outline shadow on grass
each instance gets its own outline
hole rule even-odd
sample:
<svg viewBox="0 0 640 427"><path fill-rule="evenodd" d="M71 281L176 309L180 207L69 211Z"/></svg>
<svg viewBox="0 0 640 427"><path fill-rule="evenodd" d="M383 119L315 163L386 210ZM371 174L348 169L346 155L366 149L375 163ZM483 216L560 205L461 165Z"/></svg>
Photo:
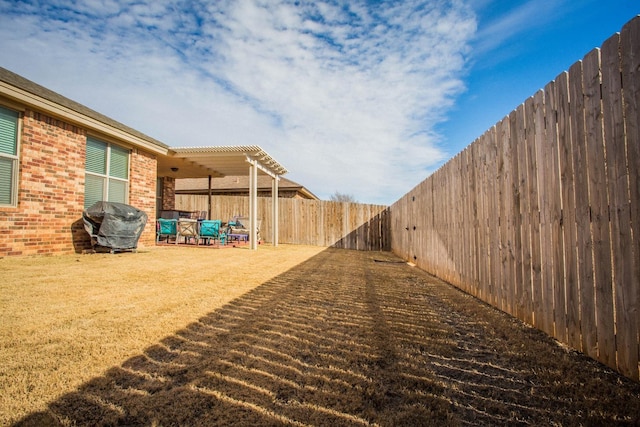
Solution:
<svg viewBox="0 0 640 427"><path fill-rule="evenodd" d="M329 249L167 337L120 365L49 404L48 411L31 414L15 424L19 426L66 425L334 425L617 425L640 424L640 387L592 360L565 350L541 333L522 324L442 282L401 262L390 254Z"/></svg>

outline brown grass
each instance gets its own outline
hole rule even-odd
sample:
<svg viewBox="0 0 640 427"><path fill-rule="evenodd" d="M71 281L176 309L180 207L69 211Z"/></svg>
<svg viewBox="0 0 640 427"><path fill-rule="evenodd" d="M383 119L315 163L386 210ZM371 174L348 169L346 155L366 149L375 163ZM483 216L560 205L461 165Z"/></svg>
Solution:
<svg viewBox="0 0 640 427"><path fill-rule="evenodd" d="M224 251L190 248L160 248L137 254L84 256L0 262L3 276L23 277L0 289L9 325L3 325L0 357L10 362L1 370L2 422L17 421L17 426L170 426L261 426L302 425L361 426L556 425L561 426L640 425L640 386L583 355L560 346L556 341L387 253L285 246L277 248L261 247L257 253L242 249Z"/></svg>
<svg viewBox="0 0 640 427"><path fill-rule="evenodd" d="M136 354L160 339L318 253L323 248L282 245L276 248L262 244L256 252L243 247L223 250L187 247L158 247L142 249L135 253L83 255L0 259L0 361L0 425L6 425L31 412L45 409L47 403Z"/></svg>

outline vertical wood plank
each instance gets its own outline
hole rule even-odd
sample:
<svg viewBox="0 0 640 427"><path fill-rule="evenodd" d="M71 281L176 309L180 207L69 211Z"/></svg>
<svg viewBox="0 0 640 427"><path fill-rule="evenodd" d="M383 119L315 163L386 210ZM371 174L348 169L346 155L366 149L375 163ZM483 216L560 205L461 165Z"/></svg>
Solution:
<svg viewBox="0 0 640 427"><path fill-rule="evenodd" d="M512 245L511 198L511 149L509 137L509 120L506 116L497 126L497 137L499 153L498 166L500 184L499 189L500 234L501 264L501 280L498 286L500 290L500 308L507 313L514 314L513 307L513 277L512 272L513 258L512 253L513 249Z"/></svg>
<svg viewBox="0 0 640 427"><path fill-rule="evenodd" d="M440 207L436 207L435 194L435 181L432 179L427 180L424 185L426 193L425 197L428 201L430 218L428 224L427 235L429 247L430 269L434 271L438 263L437 252L437 234L436 229L437 213Z"/></svg>
<svg viewBox="0 0 640 427"><path fill-rule="evenodd" d="M442 247L441 254L441 258L443 262L441 266L442 275L450 282L454 281L450 260L451 258L451 250L450 241L455 223L456 217L453 200L455 196L453 191L446 192L445 189L452 184L451 170L441 169L439 175L440 180L439 185L440 197L445 200L446 210L440 213L440 226L442 231L440 234ZM449 218L446 217L448 213Z"/></svg>
<svg viewBox="0 0 640 427"><path fill-rule="evenodd" d="M460 204L455 202L459 200L459 187L456 185L459 177L459 155L456 155L452 160L453 167L447 171L445 184L442 190L449 189L453 189L453 191L448 191L448 207L446 212L453 212L452 221L447 225L446 246L447 252L451 261L447 268L448 281L452 283L458 283L458 271L456 268L457 255L458 247L452 243L456 241L459 224L460 208Z"/></svg>
<svg viewBox="0 0 640 427"><path fill-rule="evenodd" d="M482 211L482 187L479 179L479 175L481 170L481 162L478 150L478 144L474 143L470 145L470 161L468 165L472 179L472 186L473 202L471 212L472 229L474 245L473 251L474 263L474 269L472 273L472 286L475 297L480 297L480 280L482 268L485 261L482 256L482 249L481 232L480 227Z"/></svg>
<svg viewBox="0 0 640 427"><path fill-rule="evenodd" d="M466 241L467 245L457 245L462 247L461 258L462 275L461 282L464 290L468 293L474 292L471 286L473 273L474 254L473 256L474 244L472 231L473 221L470 214L472 207L474 189L471 177L469 171L470 153L469 146L461 152L461 167L460 182L463 190L462 195L462 209L460 223L460 228L462 241Z"/></svg>
<svg viewBox="0 0 640 427"><path fill-rule="evenodd" d="M562 342L567 342L565 289L564 248L562 217L562 194L560 170L558 134L558 94L555 81L551 81L545 88L546 113L547 123L545 150L549 155L549 167L544 169L549 178L549 186L547 190L549 194L549 218L551 226L551 246L550 251L552 255L553 274L553 314L554 336Z"/></svg>
<svg viewBox="0 0 640 427"><path fill-rule="evenodd" d="M597 346L597 354L591 355L611 367L616 368L615 333L614 327L611 249L609 234L609 213L608 188L606 177L606 163L605 159L601 96L600 51L595 49L585 56L583 63L583 84L585 99L586 142L591 214L591 230L593 238L595 296L594 304L595 310Z"/></svg>
<svg viewBox="0 0 640 427"><path fill-rule="evenodd" d="M469 233L469 203L471 198L470 183L467 167L468 147L460 153L460 174L458 180L461 186L461 209L459 221L459 238L470 243L466 245L455 245L460 247L460 251L458 255L460 258L460 281L464 291L469 292L468 281L472 258L470 254L471 244Z"/></svg>
<svg viewBox="0 0 640 427"><path fill-rule="evenodd" d="M487 233L486 228L486 219L487 215L486 208L486 157L485 148L483 144L483 139L479 138L472 145L476 153L477 164L475 168L476 176L476 184L478 195L477 230L476 229L477 243L478 280L477 285L478 288L477 295L481 300L485 300L486 296L486 285L489 279L487 274L489 259L487 251L486 237Z"/></svg>
<svg viewBox="0 0 640 427"><path fill-rule="evenodd" d="M622 28L621 35L621 69L624 105L624 111L628 160L630 204L630 213L633 230L632 243L632 270L631 285L626 291L624 298L627 303L629 322L628 329L625 333L629 344L629 353L624 357L625 371L631 378L640 379L640 17L637 16ZM635 352L633 338L636 337Z"/></svg>
<svg viewBox="0 0 640 427"><path fill-rule="evenodd" d="M634 326L637 311L633 312L635 304L633 294L639 283L634 280L634 258L630 200L629 176L625 173L628 160L626 150L638 141L627 141L625 135L624 108L619 98L622 91L620 75L620 65L621 59L619 55L620 35L614 35L602 45L602 86L605 138L606 142L611 218L611 237L613 256L615 320L617 333L616 338L617 361L619 370L627 375L633 376L637 366L634 355L638 352L633 349L637 346L637 330Z"/></svg>
<svg viewBox="0 0 640 427"><path fill-rule="evenodd" d="M564 280L566 313L567 337L566 342L574 348L581 349L579 310L579 303L576 243L576 228L574 186L574 168L573 163L569 103L569 86L568 73L561 73L557 79L558 109L557 119L559 154L559 162L562 191L562 221L563 227L565 276Z"/></svg>
<svg viewBox="0 0 640 427"><path fill-rule="evenodd" d="M490 227L489 229L490 217L489 203L490 195L490 182L494 179L489 170L490 161L489 158L490 152L488 132L485 132L478 141L479 148L482 154L482 173L483 189L482 193L483 205L482 223L481 227L483 246L483 265L484 273L481 281L483 289L482 292L482 299L490 302L492 277L491 265L490 240Z"/></svg>
<svg viewBox="0 0 640 427"><path fill-rule="evenodd" d="M589 195L587 181L587 169L584 112L584 99L582 85L582 62L580 61L571 66L569 72L571 123L573 148L575 207L577 238L576 243L578 267L578 296L580 300L580 322L581 350L593 357L597 354L597 347L595 333L596 329L595 320L592 251L592 246L590 230L590 215Z"/></svg>
<svg viewBox="0 0 640 427"><path fill-rule="evenodd" d="M536 160L535 172L537 176L536 185L537 185L535 199L538 204L537 228L534 232L535 242L538 247L533 249L534 257L533 264L540 267L540 282L542 297L540 302L536 307L539 327L549 335L554 336L554 319L553 304L554 300L553 277L554 262L553 257L553 249L549 246L552 240L551 232L550 199L555 190L551 184L552 166L550 159L552 154L547 146L548 137L547 132L548 117L546 95L544 90L540 90L534 95L535 117L535 147L534 151Z"/></svg>
<svg viewBox="0 0 640 427"><path fill-rule="evenodd" d="M540 152L540 146L544 137L544 99L542 91L538 91L528 102L531 112L526 116L531 123L528 127L527 138L527 195L529 202L531 221L530 225L531 261L532 308L534 315L533 325L543 330L551 330L550 325L544 325L544 312L547 306L546 297L543 287L542 278L542 268L540 248L540 214L538 178L538 167Z"/></svg>
<svg viewBox="0 0 640 427"><path fill-rule="evenodd" d="M519 159L524 145L518 133L520 126L518 122L518 115L514 109L509 115L509 137L511 141L511 149L509 160L511 163L511 179L509 192L512 199L511 215L511 219L513 223L511 233L513 242L511 251L513 266L513 300L514 310L513 315L522 320L523 319L522 286L523 279L522 274L522 221L520 185L520 174Z"/></svg>
<svg viewBox="0 0 640 427"><path fill-rule="evenodd" d="M498 156L497 131L496 126L493 126L488 132L488 143L490 164L489 165L489 210L492 214L489 219L490 236L491 266L491 275L492 279L490 288L491 298L490 302L496 307L500 307L500 296L501 270L501 256L500 237L499 186Z"/></svg>
<svg viewBox="0 0 640 427"><path fill-rule="evenodd" d="M531 237L531 220L532 214L531 201L529 195L529 189L528 164L529 146L532 142L533 132L529 129L533 127L533 118L531 100L529 99L522 104L517 108L520 117L519 124L520 128L518 133L522 149L519 154L520 179L519 190L521 197L520 203L521 205L520 213L522 218L522 224L520 232L521 246L522 284L521 283L522 315L521 319L529 324L533 325L533 307Z"/></svg>
<svg viewBox="0 0 640 427"><path fill-rule="evenodd" d="M466 154L464 167L466 171L466 178L469 184L468 199L465 222L466 235L470 244L467 251L469 259L466 275L467 289L474 295L476 294L477 268L477 247L476 230L477 208L477 193L474 170L474 151L470 146L465 150Z"/></svg>

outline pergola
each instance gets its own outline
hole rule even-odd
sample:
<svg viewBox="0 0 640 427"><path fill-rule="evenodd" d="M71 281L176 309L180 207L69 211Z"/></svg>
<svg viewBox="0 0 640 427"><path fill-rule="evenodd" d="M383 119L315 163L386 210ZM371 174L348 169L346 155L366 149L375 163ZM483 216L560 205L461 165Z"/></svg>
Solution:
<svg viewBox="0 0 640 427"><path fill-rule="evenodd" d="M272 177L272 199L273 245L278 246L278 185L279 177L289 172L260 147L256 145L249 146L226 146L204 147L170 148L167 155L158 156L158 177L187 178L209 178L209 205L211 205L211 178L227 176L249 176L249 205L250 249L257 249L257 177L259 172Z"/></svg>

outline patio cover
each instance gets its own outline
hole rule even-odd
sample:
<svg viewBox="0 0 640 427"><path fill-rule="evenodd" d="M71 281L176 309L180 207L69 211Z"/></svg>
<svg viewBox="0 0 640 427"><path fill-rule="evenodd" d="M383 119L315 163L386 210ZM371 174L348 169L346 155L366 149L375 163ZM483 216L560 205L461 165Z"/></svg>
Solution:
<svg viewBox="0 0 640 427"><path fill-rule="evenodd" d="M257 249L257 176L259 172L272 177L272 187L273 243L276 247L278 243L278 186L279 176L287 173L288 171L260 147L256 145L244 146L189 147L181 148L169 148L167 155L158 155L158 177L185 178L219 177L228 176L249 176L250 212L250 241L251 249Z"/></svg>

